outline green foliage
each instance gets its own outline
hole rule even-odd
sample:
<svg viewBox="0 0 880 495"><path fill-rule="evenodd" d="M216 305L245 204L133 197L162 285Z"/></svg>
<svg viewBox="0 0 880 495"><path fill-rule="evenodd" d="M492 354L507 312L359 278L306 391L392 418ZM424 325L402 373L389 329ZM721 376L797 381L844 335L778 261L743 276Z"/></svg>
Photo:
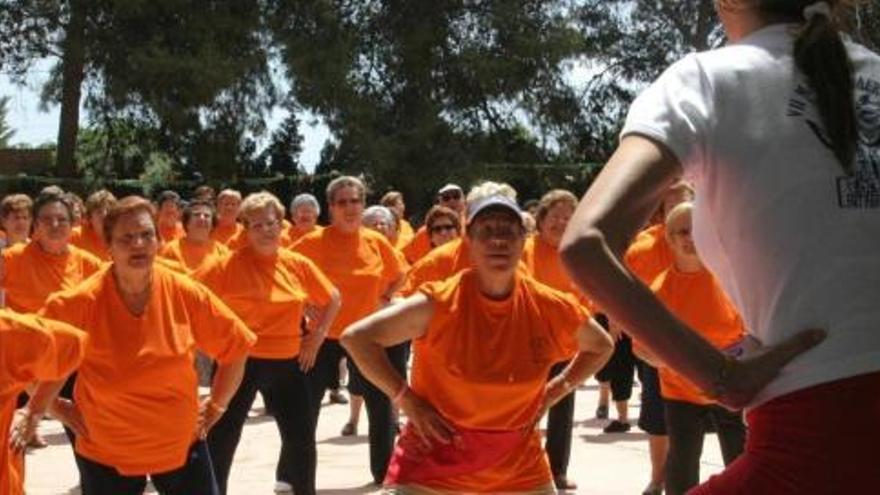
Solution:
<svg viewBox="0 0 880 495"><path fill-rule="evenodd" d="M11 144L11 139L15 133L15 132L7 122L8 116L8 105L10 98L5 96L0 98L0 148L8 148Z"/></svg>

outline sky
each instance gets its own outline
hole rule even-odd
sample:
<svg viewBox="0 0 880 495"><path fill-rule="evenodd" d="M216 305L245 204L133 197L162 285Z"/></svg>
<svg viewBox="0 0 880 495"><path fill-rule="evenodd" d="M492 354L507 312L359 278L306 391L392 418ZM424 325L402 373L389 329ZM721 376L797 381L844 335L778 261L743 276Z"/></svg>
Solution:
<svg viewBox="0 0 880 495"><path fill-rule="evenodd" d="M0 73L0 96L9 96L7 123L15 132L10 141L15 144L24 143L36 146L43 143L57 141L58 125L60 106L54 106L44 112L39 109L40 90L48 77L51 64L51 60L44 60L35 64L28 73L25 86L12 83L6 74ZM309 112L300 112L300 131L304 136L303 151L299 159L308 172L312 172L320 159L320 151L331 134L320 118ZM269 131L274 130L287 115L287 110L276 109L269 115L267 123ZM86 125L88 116L81 110L80 117L80 125Z"/></svg>

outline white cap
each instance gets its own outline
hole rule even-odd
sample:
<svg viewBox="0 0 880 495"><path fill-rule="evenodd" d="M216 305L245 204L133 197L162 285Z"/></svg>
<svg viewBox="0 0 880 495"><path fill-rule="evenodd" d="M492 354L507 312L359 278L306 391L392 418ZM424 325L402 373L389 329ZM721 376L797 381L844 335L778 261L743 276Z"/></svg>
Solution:
<svg viewBox="0 0 880 495"><path fill-rule="evenodd" d="M467 224L470 224L477 215L488 208L498 207L505 208L516 214L522 224L523 221L521 211L519 207L515 201L503 195L492 195L468 204L467 215Z"/></svg>
<svg viewBox="0 0 880 495"><path fill-rule="evenodd" d="M450 183L440 188L437 194L440 195L446 192L453 191L458 191L462 193L463 193L463 191L461 187L455 184Z"/></svg>

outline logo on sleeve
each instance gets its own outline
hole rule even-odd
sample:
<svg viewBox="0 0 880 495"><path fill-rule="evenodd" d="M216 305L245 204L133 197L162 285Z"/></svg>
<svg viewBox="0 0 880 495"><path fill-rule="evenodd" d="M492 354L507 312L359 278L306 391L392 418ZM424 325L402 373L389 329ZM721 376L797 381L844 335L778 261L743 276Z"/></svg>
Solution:
<svg viewBox="0 0 880 495"><path fill-rule="evenodd" d="M856 209L867 209L880 208L880 82L860 76L855 83L855 100L859 130L853 175L841 175L836 178L836 186L838 197L838 204L841 208ZM815 95L812 89L801 83L795 90L795 95L790 99L786 116L802 118L819 141L828 148L832 148L830 139L822 124L815 106Z"/></svg>

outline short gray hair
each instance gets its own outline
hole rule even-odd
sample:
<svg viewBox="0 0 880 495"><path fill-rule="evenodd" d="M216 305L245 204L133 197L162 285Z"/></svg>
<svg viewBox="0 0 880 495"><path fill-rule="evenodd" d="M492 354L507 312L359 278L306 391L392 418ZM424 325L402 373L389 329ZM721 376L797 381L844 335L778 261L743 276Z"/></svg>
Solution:
<svg viewBox="0 0 880 495"><path fill-rule="evenodd" d="M320 204L317 199L314 195L307 193L303 193L294 197L290 204L290 211L293 215L300 206L309 205L313 207L316 211L319 216L321 212Z"/></svg>
<svg viewBox="0 0 880 495"><path fill-rule="evenodd" d="M363 212L362 217L362 223L366 223L375 219L380 219L385 221L392 226L396 226L397 221L396 217L388 207L377 205L366 208Z"/></svg>
<svg viewBox="0 0 880 495"><path fill-rule="evenodd" d="M359 192L363 200L365 200L366 192L366 188L362 180L353 176L343 176L333 179L328 185L326 191L326 199L328 203L333 204L335 197L335 193L340 189L344 187L355 187Z"/></svg>

